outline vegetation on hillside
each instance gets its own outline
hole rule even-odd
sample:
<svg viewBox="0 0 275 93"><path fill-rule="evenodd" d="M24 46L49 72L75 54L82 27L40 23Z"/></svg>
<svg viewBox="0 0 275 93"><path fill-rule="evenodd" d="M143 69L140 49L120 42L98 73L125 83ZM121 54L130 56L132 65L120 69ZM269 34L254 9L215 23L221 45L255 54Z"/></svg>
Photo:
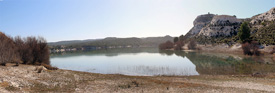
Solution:
<svg viewBox="0 0 275 93"><path fill-rule="evenodd" d="M174 46L177 46L172 49L179 50L180 50L183 48L175 45L179 45L179 42L177 41L183 41L183 45L188 43L187 47L189 48L187 49L192 49L198 44L221 44L223 43L229 45L227 46L231 46L236 43L240 42L242 45L243 53L246 55L260 55L259 48L262 44L271 45L275 45L275 21L267 21L263 22L260 24L251 24L246 21L245 21L240 25L238 33L234 34L231 36L212 36L212 37L200 35L199 36L189 37L188 34L186 36L182 36L174 38Z"/></svg>
<svg viewBox="0 0 275 93"><path fill-rule="evenodd" d="M187 43L187 40L185 40L183 35L182 35L178 37L176 37L172 40L174 40L174 43L170 41L164 42L166 43L162 43L159 45L159 49L162 50L170 49L179 50L183 50L183 45L184 47L186 43L189 50L195 50L199 48L197 48L197 44L196 40L192 39L190 39Z"/></svg>
<svg viewBox="0 0 275 93"><path fill-rule="evenodd" d="M273 22L266 22L264 23L269 23L269 25L264 26L256 31L252 36L253 40L256 40L261 44L275 45L275 21L271 21Z"/></svg>

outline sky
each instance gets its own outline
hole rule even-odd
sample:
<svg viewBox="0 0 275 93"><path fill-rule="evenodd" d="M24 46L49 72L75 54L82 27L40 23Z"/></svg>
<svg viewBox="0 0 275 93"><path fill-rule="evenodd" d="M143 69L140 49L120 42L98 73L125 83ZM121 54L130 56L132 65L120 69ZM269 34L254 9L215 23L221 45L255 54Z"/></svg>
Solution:
<svg viewBox="0 0 275 93"><path fill-rule="evenodd" d="M192 27L194 19L199 15L210 13L222 15L222 14L231 15L235 15L239 18L246 18L251 17L257 14L263 13L269 10L273 7L275 7L275 0L0 0L0 31L12 36L17 36L19 35L23 37L30 36L41 36L45 38L50 42L69 40L74 40L95 39L109 37L139 37L162 36L168 35L173 36L178 36L186 34Z"/></svg>

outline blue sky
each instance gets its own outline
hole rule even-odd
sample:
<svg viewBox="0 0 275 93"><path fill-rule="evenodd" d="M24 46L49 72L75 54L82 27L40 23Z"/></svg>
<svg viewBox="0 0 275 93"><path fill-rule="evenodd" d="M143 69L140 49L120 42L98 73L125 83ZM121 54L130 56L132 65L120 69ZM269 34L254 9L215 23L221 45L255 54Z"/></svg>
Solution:
<svg viewBox="0 0 275 93"><path fill-rule="evenodd" d="M198 15L205 14L209 12L215 14L222 14L235 15L239 18L246 18L261 13L265 12L275 6L275 0L0 0L0 31L1 31L11 36L15 36L19 35L24 37L27 36L44 36L49 42L65 40L75 40L92 39L110 37L137 37L160 36L170 35L173 36L178 36L182 34L186 34L193 26L193 21Z"/></svg>

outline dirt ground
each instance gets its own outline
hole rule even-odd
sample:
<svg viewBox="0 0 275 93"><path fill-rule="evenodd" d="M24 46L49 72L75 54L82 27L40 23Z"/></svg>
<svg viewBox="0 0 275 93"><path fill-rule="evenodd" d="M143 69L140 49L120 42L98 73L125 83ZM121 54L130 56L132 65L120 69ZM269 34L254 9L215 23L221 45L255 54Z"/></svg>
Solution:
<svg viewBox="0 0 275 93"><path fill-rule="evenodd" d="M92 73L72 71L59 69L54 71L48 70L42 71L41 73L37 73L36 66L25 65L21 65L18 67L14 67L12 64L7 66L0 66L0 89L1 93L18 92L26 92L24 93L33 92L66 92L89 93L127 93L131 92L140 93L180 93L184 92L207 93L218 93L223 92L234 93L253 92L251 93L264 92L275 93L275 74L271 73L267 75L254 77L249 75L240 75L236 76L228 75L210 75L188 76L137 76L113 75L108 75Z"/></svg>

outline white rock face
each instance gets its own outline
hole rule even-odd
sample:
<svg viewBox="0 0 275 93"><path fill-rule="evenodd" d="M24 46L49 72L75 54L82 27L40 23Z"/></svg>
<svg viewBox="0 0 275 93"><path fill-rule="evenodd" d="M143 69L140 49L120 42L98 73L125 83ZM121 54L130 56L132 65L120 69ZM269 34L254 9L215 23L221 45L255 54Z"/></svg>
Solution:
<svg viewBox="0 0 275 93"><path fill-rule="evenodd" d="M241 24L241 20L237 19L235 16L223 15L205 14L206 15L201 15L196 18L193 23L194 27L186 34L190 37L201 35L208 36L229 36L236 35L240 24Z"/></svg>
<svg viewBox="0 0 275 93"><path fill-rule="evenodd" d="M217 15L212 18L214 19L212 19L210 24L202 28L198 35L211 36L229 36L236 35L238 31L238 29L241 23L241 20L237 19L235 16L221 15Z"/></svg>
<svg viewBox="0 0 275 93"><path fill-rule="evenodd" d="M214 17L211 22L211 25L226 25L235 23L239 24L237 23L241 23L241 20L237 19L235 16L223 15L218 15L214 16Z"/></svg>
<svg viewBox="0 0 275 93"><path fill-rule="evenodd" d="M251 20L250 23L251 23L253 27L260 28L262 27L261 23L267 21L275 21L275 7L274 7L267 12L251 17L253 18L243 19L241 20L236 18L236 16L223 15L219 15L207 14L198 16L193 23L194 25L194 26L186 35L187 37L202 36L214 37L225 36L230 36L237 35L238 30L242 22L243 21L247 21ZM256 28L255 30L257 30Z"/></svg>
<svg viewBox="0 0 275 93"><path fill-rule="evenodd" d="M229 36L236 35L237 33L237 29L235 29L239 27L229 26L214 26L212 27L207 27L203 28L199 34L199 35L210 36L218 36L216 37L221 36Z"/></svg>
<svg viewBox="0 0 275 93"><path fill-rule="evenodd" d="M196 18L193 23L194 26L188 33L191 37L194 36L200 32L202 28L209 24L214 16L213 14L204 14L206 15L201 15Z"/></svg>
<svg viewBox="0 0 275 93"><path fill-rule="evenodd" d="M260 22L267 21L275 21L275 7L274 7L267 12L263 13L256 17L252 19L250 23L253 24L262 23Z"/></svg>

